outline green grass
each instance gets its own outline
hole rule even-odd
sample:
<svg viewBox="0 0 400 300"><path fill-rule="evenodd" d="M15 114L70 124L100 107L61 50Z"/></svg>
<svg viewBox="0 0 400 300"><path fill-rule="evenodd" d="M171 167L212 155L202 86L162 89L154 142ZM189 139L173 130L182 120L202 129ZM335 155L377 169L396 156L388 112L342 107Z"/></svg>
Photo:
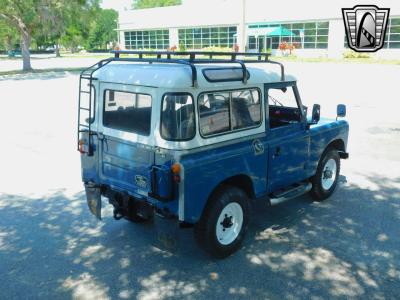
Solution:
<svg viewBox="0 0 400 300"><path fill-rule="evenodd" d="M100 59L109 58L115 56L111 53L97 53L99 54L93 53L89 53L85 54L79 53L74 54L70 53L62 53L60 58L96 58Z"/></svg>
<svg viewBox="0 0 400 300"><path fill-rule="evenodd" d="M34 69L30 71L14 70L10 71L6 71L0 72L0 76L20 75L40 74L44 73L57 72L80 72L86 68L51 68L49 69Z"/></svg>

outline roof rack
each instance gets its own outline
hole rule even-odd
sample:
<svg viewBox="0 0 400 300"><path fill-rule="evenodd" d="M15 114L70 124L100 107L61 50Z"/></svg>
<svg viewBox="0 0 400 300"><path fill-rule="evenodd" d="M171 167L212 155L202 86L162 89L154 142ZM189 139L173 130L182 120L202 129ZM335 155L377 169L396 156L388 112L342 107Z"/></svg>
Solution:
<svg viewBox="0 0 400 300"><path fill-rule="evenodd" d="M245 84L247 80L247 72L246 63L267 63L279 65L281 70L281 81L285 81L284 67L282 63L275 61L269 60L270 54L266 53L248 52L221 52L199 51L141 51L119 50L111 51L115 57L102 60L98 64L103 66L105 62L118 61L137 62L160 63L174 63L186 65L190 67L192 72L192 85L197 86L197 70L194 64L204 64L235 63L239 64L242 70L242 80ZM121 57L121 55L137 55L137 57Z"/></svg>

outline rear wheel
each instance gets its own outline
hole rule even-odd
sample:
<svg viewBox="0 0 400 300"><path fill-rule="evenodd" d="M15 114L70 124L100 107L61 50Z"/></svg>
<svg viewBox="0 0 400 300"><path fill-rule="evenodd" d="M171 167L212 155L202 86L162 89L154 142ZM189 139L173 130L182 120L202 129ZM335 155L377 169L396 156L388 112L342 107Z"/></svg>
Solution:
<svg viewBox="0 0 400 300"><path fill-rule="evenodd" d="M334 191L337 185L338 179L340 172L340 159L338 153L336 149L328 149L323 155L318 165L316 173L312 179L312 187L311 194L316 201L321 201L329 197Z"/></svg>
<svg viewBox="0 0 400 300"><path fill-rule="evenodd" d="M249 217L249 200L246 194L242 190L235 187L222 187L214 193L206 207L199 222L195 225L195 237L201 247L210 254L218 258L223 258L230 255L240 248L245 236L247 230Z"/></svg>

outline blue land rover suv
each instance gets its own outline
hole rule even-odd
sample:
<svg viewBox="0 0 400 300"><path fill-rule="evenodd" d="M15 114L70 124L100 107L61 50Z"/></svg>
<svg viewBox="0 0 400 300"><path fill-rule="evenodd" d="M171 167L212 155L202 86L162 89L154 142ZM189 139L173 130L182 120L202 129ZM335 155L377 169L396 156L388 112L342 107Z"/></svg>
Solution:
<svg viewBox="0 0 400 300"><path fill-rule="evenodd" d="M346 107L339 104L337 119L320 119L320 106L315 104L307 119L307 109L302 103L295 78L286 74L281 63L270 60L265 53L115 51L113 57L101 61L81 73L79 91L78 132L78 149L81 154L82 176L90 211L100 219L102 196L114 207L114 218L140 222L161 218L175 220L180 227L193 226L196 239L201 247L214 256L222 258L236 252L244 239L251 215L249 208L252 201L280 202L308 192L318 201L324 200L333 193L337 185L340 169L340 159L349 158L346 150L349 127L345 119Z"/></svg>

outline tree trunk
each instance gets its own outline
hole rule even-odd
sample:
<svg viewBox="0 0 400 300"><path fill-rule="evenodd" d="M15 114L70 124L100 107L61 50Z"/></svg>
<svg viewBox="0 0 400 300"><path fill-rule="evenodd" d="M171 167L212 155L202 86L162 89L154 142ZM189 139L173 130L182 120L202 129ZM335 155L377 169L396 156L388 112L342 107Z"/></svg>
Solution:
<svg viewBox="0 0 400 300"><path fill-rule="evenodd" d="M32 70L30 59L30 52L29 50L31 42L31 32L25 24L21 18L16 15L10 15L0 12L0 16L18 28L19 31L21 36L21 49L23 61L23 71L28 71Z"/></svg>
<svg viewBox="0 0 400 300"><path fill-rule="evenodd" d="M30 50L29 50L31 42L31 36L29 31L25 28L20 28L21 36L21 47L23 62L23 71L28 71L32 70L30 56Z"/></svg>
<svg viewBox="0 0 400 300"><path fill-rule="evenodd" d="M12 41L12 37L11 35L7 35L5 39L6 50L9 51L13 50L12 49L13 44Z"/></svg>
<svg viewBox="0 0 400 300"><path fill-rule="evenodd" d="M60 53L60 49L58 41L56 41L55 48L56 57L61 57Z"/></svg>

